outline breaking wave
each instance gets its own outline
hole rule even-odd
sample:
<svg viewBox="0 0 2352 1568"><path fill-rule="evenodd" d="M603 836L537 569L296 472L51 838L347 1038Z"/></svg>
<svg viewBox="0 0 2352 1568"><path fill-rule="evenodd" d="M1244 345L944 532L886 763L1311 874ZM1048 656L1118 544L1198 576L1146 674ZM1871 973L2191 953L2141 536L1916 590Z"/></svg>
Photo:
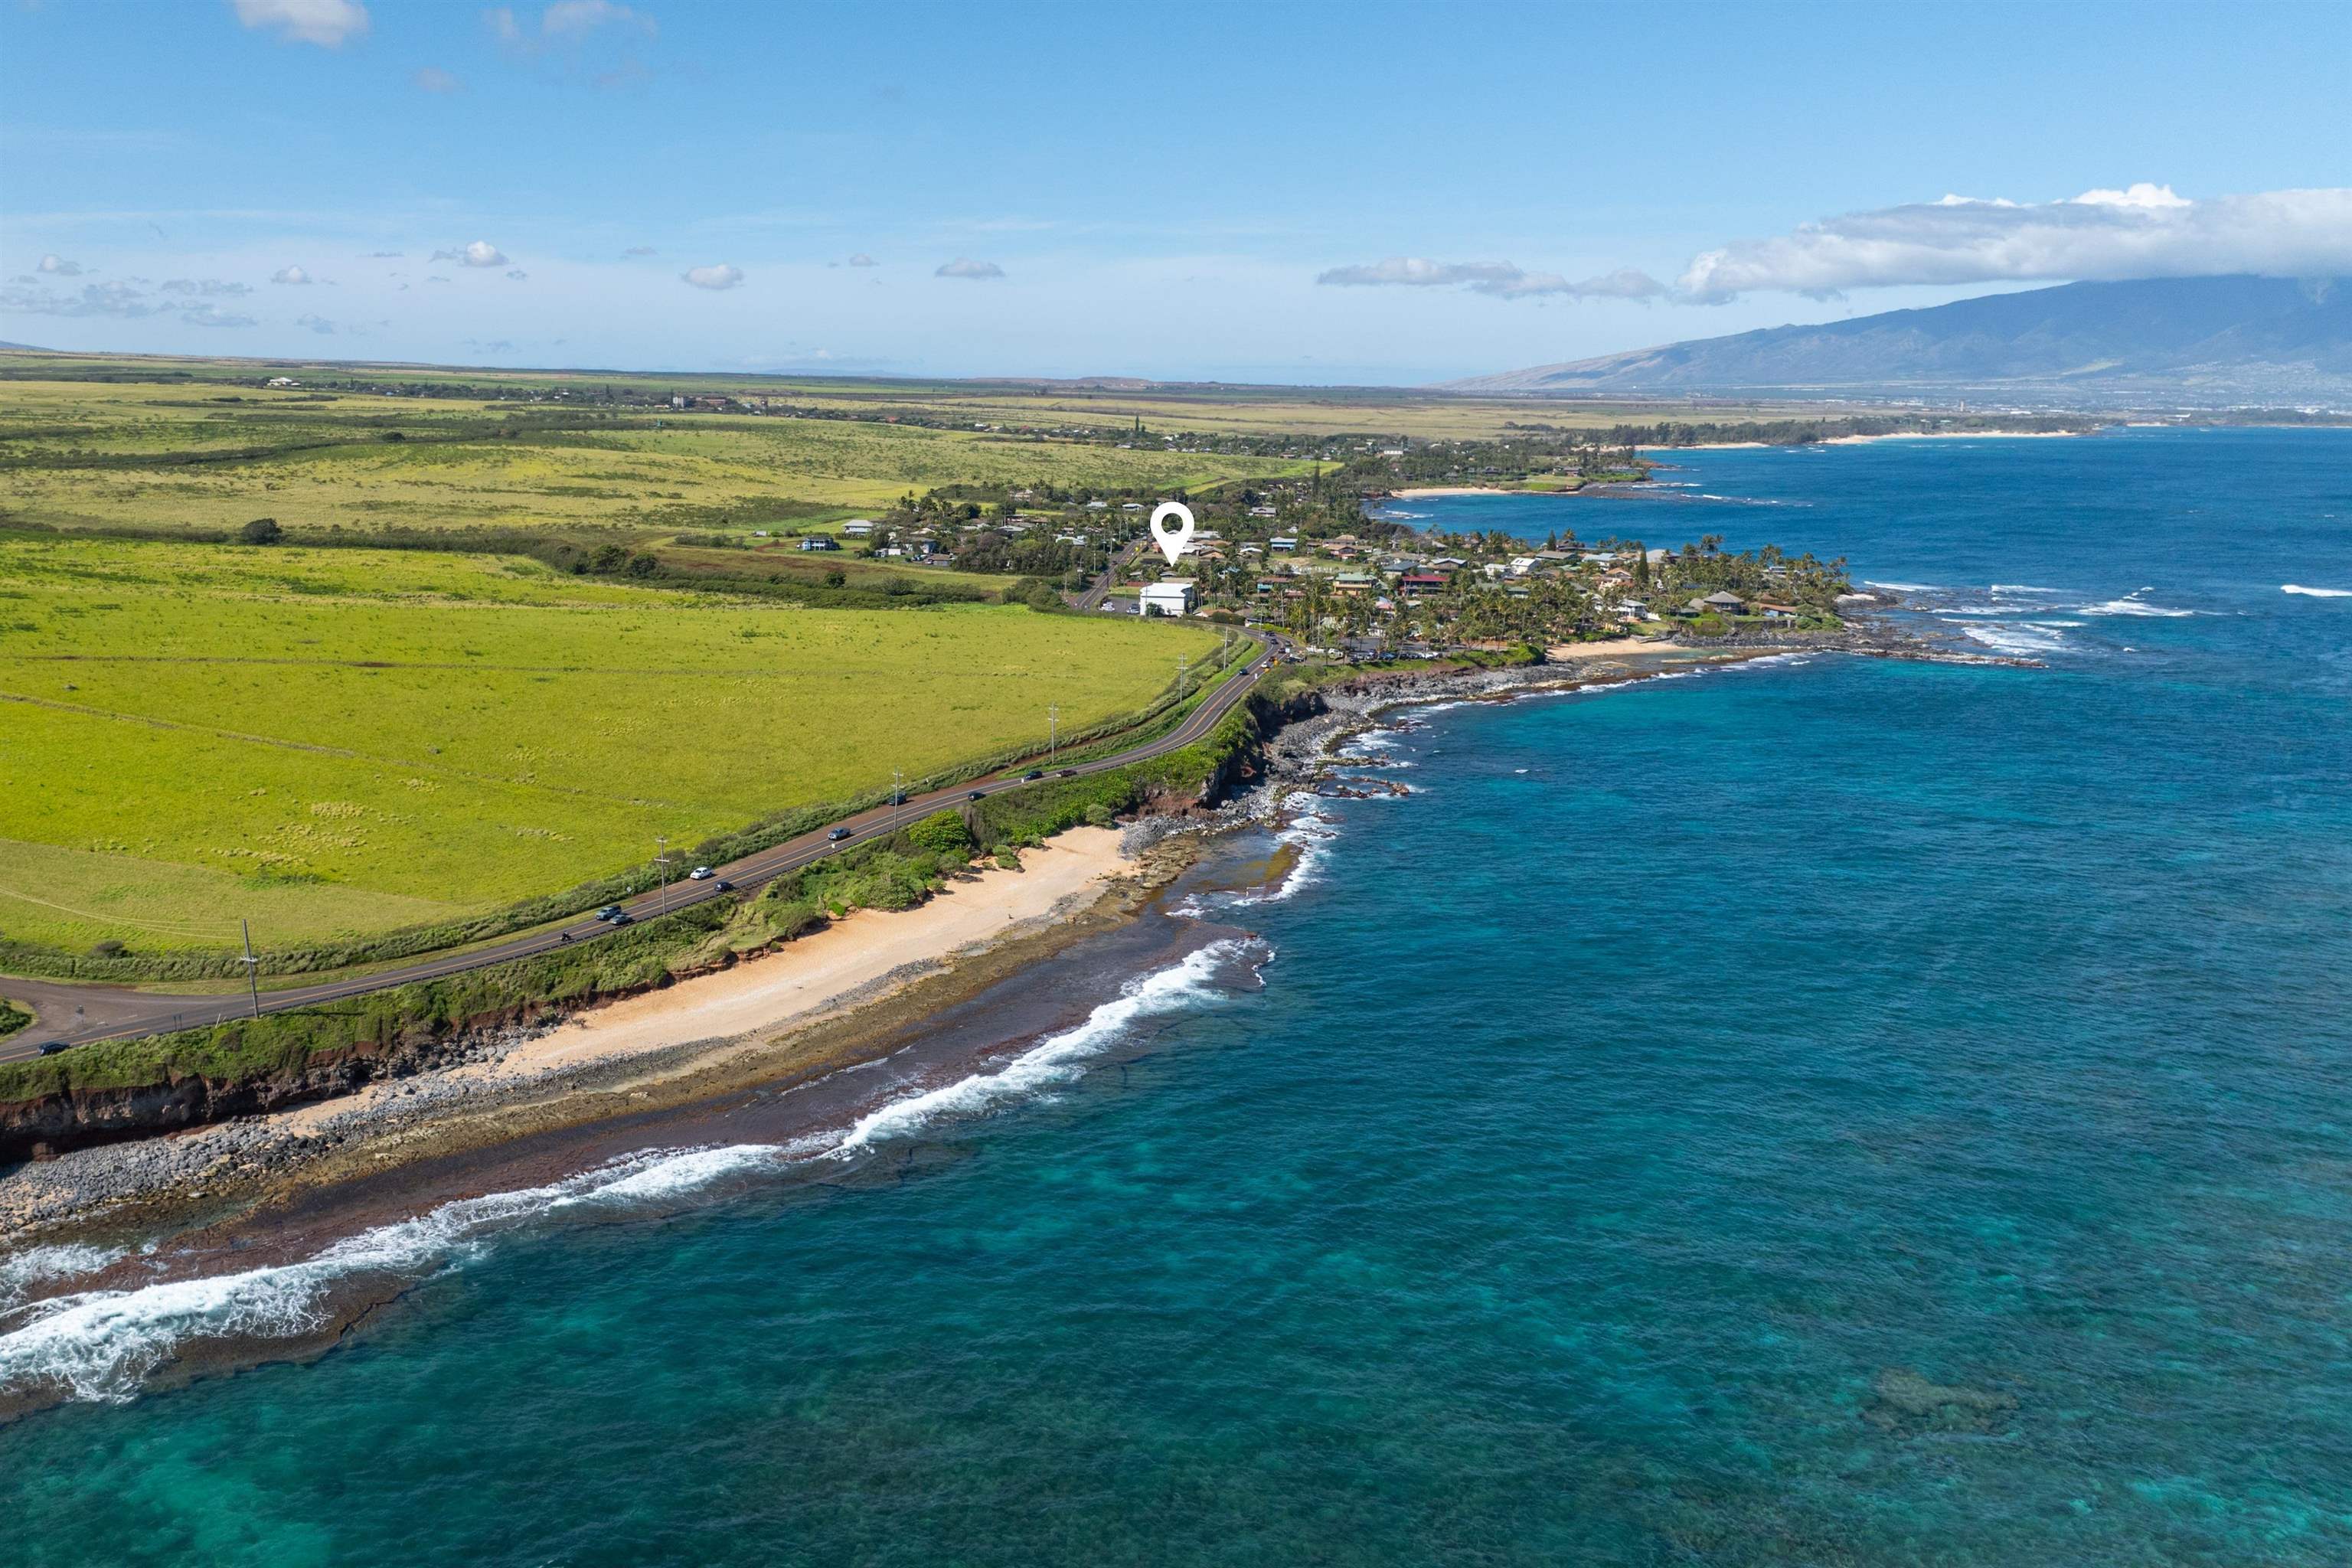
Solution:
<svg viewBox="0 0 2352 1568"><path fill-rule="evenodd" d="M866 1115L821 1153L845 1159L881 1142L917 1132L940 1117L982 1113L1007 1100L1027 1098L1078 1077L1084 1062L1116 1042L1139 1020L1181 1010L1213 997L1211 982L1223 962L1240 957L1249 941L1234 937L1209 943L1175 964L1129 982L1119 996L1095 1007L1084 1022L1044 1039L996 1071L982 1073L892 1102Z"/></svg>
<svg viewBox="0 0 2352 1568"><path fill-rule="evenodd" d="M2060 632L2034 623L2014 622L1984 623L1972 621L1961 628L1969 638L1996 652L2017 657L2033 657L2058 651L2069 646Z"/></svg>
<svg viewBox="0 0 2352 1568"><path fill-rule="evenodd" d="M2150 592L2151 588L2144 587L2124 596L2097 605L2087 605L2079 607L2078 613L2090 615L2173 618L2193 616L2197 612L2190 609L2170 607L2148 604L2139 596Z"/></svg>
<svg viewBox="0 0 2352 1568"><path fill-rule="evenodd" d="M35 1285L95 1273L125 1257L125 1250L79 1244L37 1246L0 1258L0 1317L21 1306Z"/></svg>
<svg viewBox="0 0 2352 1568"><path fill-rule="evenodd" d="M2352 597L2352 589L2319 587L2290 584L2282 585L2281 591L2285 594L2326 598Z"/></svg>
<svg viewBox="0 0 2352 1568"><path fill-rule="evenodd" d="M550 1184L452 1201L415 1217L362 1231L301 1260L225 1274L24 1300L29 1284L89 1273L119 1260L122 1253L85 1247L37 1247L0 1258L0 1394L54 1390L82 1402L125 1403L134 1398L150 1375L193 1342L292 1338L328 1328L330 1291L362 1276L415 1282L441 1267L482 1254L498 1237L553 1218L640 1211L693 1196L729 1178L757 1175L814 1158L846 1158L878 1142L915 1132L943 1116L975 1113L1065 1082L1140 1019L1178 1011L1209 999L1218 967L1258 943L1237 938L1209 943L1171 966L1138 977L1078 1025L1040 1041L1002 1068L884 1104L847 1129L791 1145L745 1144L644 1152Z"/></svg>

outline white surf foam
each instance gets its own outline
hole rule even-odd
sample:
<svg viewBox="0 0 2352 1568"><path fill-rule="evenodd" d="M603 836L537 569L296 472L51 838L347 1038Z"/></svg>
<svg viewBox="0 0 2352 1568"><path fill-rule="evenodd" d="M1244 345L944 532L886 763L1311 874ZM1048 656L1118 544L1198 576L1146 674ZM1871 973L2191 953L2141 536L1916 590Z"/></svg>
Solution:
<svg viewBox="0 0 2352 1568"><path fill-rule="evenodd" d="M725 1174L775 1162L782 1151L761 1144L728 1148L652 1152L633 1156L556 1184L450 1202L419 1216L367 1230L333 1244L310 1258L229 1274L169 1281L135 1289L60 1295L32 1303L24 1322L0 1337L0 1390L62 1384L76 1399L127 1403L148 1375L192 1339L288 1338L323 1326L323 1298L336 1283L364 1273L415 1277L446 1260L476 1251L490 1237L532 1219L570 1209L631 1205L684 1195Z"/></svg>
<svg viewBox="0 0 2352 1568"><path fill-rule="evenodd" d="M2281 591L2285 594L2326 598L2352 597L2352 589L2319 587L2290 584L2282 585Z"/></svg>
<svg viewBox="0 0 2352 1568"><path fill-rule="evenodd" d="M1996 583L1990 585L1990 592L1995 595L2012 596L2034 595L2039 596L2056 596L2064 595L2064 590L2024 584L2008 584Z"/></svg>
<svg viewBox="0 0 2352 1568"><path fill-rule="evenodd" d="M1867 586L1887 589L1892 591L1910 593L1932 593L1944 591L1937 585L1900 582L1872 580L1864 580Z"/></svg>
<svg viewBox="0 0 2352 1568"><path fill-rule="evenodd" d="M2151 588L2144 587L2122 597L2101 604L2080 606L2077 613L2099 616L2176 618L2194 616L2197 612L2191 609L2169 607L2147 603L2138 596L2152 592Z"/></svg>
<svg viewBox="0 0 2352 1568"><path fill-rule="evenodd" d="M1246 942L1237 938L1211 942L1173 965L1130 981L1119 996L1095 1007L1084 1022L1044 1039L996 1071L979 1074L887 1104L858 1121L828 1152L836 1158L851 1156L879 1142L916 1133L940 1117L978 1115L1008 1100L1032 1097L1078 1077L1084 1061L1111 1046L1139 1019L1181 1010L1212 997L1210 983L1221 963L1238 956Z"/></svg>
<svg viewBox="0 0 2352 1568"><path fill-rule="evenodd" d="M35 1286L94 1273L125 1257L125 1249L101 1247L86 1244L39 1245L0 1258L0 1315L20 1306Z"/></svg>
<svg viewBox="0 0 2352 1568"><path fill-rule="evenodd" d="M1999 653L2020 657L2032 657L2061 650L2068 646L2061 633L2032 623L2008 622L1970 622L1961 628L1969 638Z"/></svg>

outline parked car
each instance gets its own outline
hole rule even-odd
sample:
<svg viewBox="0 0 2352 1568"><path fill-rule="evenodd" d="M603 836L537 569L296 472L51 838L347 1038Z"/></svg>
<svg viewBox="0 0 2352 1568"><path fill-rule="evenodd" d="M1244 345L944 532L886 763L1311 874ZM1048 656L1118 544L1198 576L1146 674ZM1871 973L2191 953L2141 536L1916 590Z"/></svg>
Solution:
<svg viewBox="0 0 2352 1568"><path fill-rule="evenodd" d="M689 874L689 879L705 880L714 878L715 873L709 866L697 866Z"/></svg>
<svg viewBox="0 0 2352 1568"><path fill-rule="evenodd" d="M625 913L619 905L607 905L598 910L595 917L601 921L612 921Z"/></svg>
<svg viewBox="0 0 2352 1568"><path fill-rule="evenodd" d="M835 826L828 832L827 838L831 841L838 841L845 839L851 837L851 830L845 826Z"/></svg>

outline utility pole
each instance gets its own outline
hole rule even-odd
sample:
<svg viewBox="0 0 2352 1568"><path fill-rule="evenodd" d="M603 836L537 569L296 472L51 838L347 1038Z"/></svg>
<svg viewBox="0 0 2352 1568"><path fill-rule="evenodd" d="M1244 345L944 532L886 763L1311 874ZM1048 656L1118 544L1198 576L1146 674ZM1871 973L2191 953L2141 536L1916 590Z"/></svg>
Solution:
<svg viewBox="0 0 2352 1568"><path fill-rule="evenodd" d="M1049 766L1054 762L1057 751L1057 729L1058 705L1049 705Z"/></svg>
<svg viewBox="0 0 2352 1568"><path fill-rule="evenodd" d="M656 863L659 868L660 886L659 912L667 914L667 866L669 862L667 853L667 837L656 835L658 851Z"/></svg>
<svg viewBox="0 0 2352 1568"><path fill-rule="evenodd" d="M894 784L889 822L890 828L895 832L899 824L904 801L903 772L899 769L894 769L893 775Z"/></svg>
<svg viewBox="0 0 2352 1568"><path fill-rule="evenodd" d="M257 1019L260 1016L257 991L257 959L253 952L250 941L249 920L241 919L244 945L243 963L247 966L249 988L252 1004L252 1016Z"/></svg>

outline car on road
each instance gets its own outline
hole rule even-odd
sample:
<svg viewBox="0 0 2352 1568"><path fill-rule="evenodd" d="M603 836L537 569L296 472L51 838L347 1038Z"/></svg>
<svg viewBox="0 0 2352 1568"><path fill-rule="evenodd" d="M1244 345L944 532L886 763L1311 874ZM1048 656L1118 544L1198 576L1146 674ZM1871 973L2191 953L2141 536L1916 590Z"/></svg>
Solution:
<svg viewBox="0 0 2352 1568"><path fill-rule="evenodd" d="M623 915L625 911L617 905L607 905L598 910L595 917L601 921L610 921Z"/></svg>
<svg viewBox="0 0 2352 1568"><path fill-rule="evenodd" d="M892 794L889 798L889 804L896 805L906 804L908 797L905 792L899 791Z"/></svg>
<svg viewBox="0 0 2352 1568"><path fill-rule="evenodd" d="M828 841L838 841L845 839L851 837L851 830L845 826L835 826L827 833Z"/></svg>
<svg viewBox="0 0 2352 1568"><path fill-rule="evenodd" d="M1024 782L1040 780L1045 776L1044 770L1033 769L1026 772L1023 776Z"/></svg>
<svg viewBox="0 0 2352 1568"><path fill-rule="evenodd" d="M635 923L633 917L625 910L618 910L610 918L610 924L616 928L626 926Z"/></svg>
<svg viewBox="0 0 2352 1568"><path fill-rule="evenodd" d="M735 885L730 881L722 879L716 881L714 885L716 890L719 892L730 892L735 890Z"/></svg>
<svg viewBox="0 0 2352 1568"><path fill-rule="evenodd" d="M39 1047L39 1055L45 1057L59 1053L70 1048L68 1042L54 1041L46 1043Z"/></svg>
<svg viewBox="0 0 2352 1568"><path fill-rule="evenodd" d="M1058 776L1065 778L1074 777L1077 776L1077 769L1066 767L1059 770Z"/></svg>
<svg viewBox="0 0 2352 1568"><path fill-rule="evenodd" d="M972 801L979 801L985 798L985 792L982 790L971 790L967 793L967 799Z"/></svg>
<svg viewBox="0 0 2352 1568"><path fill-rule="evenodd" d="M689 874L689 879L699 880L711 879L716 874L709 866L697 866Z"/></svg>

